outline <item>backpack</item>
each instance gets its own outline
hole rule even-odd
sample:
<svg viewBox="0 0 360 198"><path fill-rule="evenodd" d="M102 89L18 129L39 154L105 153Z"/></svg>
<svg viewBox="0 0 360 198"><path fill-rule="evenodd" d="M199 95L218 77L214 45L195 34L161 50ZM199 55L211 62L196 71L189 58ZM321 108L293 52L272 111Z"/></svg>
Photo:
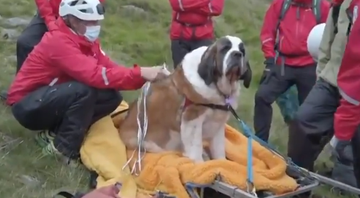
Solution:
<svg viewBox="0 0 360 198"><path fill-rule="evenodd" d="M306 5L301 4L293 2L293 0L284 0L282 6L282 7L278 20L276 27L276 34L275 47L275 51L278 51L277 48L279 41L279 30L280 24L291 5L294 5L300 7L306 7ZM321 0L313 0L311 8L314 15L316 19L316 23L318 24L321 23L321 4L320 6Z"/></svg>
<svg viewBox="0 0 360 198"><path fill-rule="evenodd" d="M357 9L355 11L357 12L357 10L359 8L355 7L354 7L352 11L350 8L348 8L346 9L346 13L348 17L349 21L349 24L347 30L347 35L348 37L351 31L352 27L352 26L354 22L354 9Z"/></svg>
<svg viewBox="0 0 360 198"><path fill-rule="evenodd" d="M279 25L281 21L282 21L286 13L292 4L293 5L300 7L305 7L305 5L293 2L292 0L284 0L278 22ZM317 24L319 24L321 21L321 5L320 7L321 0L313 0L311 8L314 15L316 19Z"/></svg>
<svg viewBox="0 0 360 198"><path fill-rule="evenodd" d="M80 198L86 195L82 193L77 193L74 195L70 193L65 191L62 191L58 193L52 198L62 197L67 198Z"/></svg>

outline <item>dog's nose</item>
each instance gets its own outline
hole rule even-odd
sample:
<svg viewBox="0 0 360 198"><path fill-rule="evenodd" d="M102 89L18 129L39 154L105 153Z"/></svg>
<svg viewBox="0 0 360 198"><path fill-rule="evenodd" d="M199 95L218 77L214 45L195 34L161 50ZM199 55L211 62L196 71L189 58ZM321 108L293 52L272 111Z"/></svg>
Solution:
<svg viewBox="0 0 360 198"><path fill-rule="evenodd" d="M232 51L232 57L236 58L237 59L243 58L242 57L242 53L238 51L234 51L233 53Z"/></svg>

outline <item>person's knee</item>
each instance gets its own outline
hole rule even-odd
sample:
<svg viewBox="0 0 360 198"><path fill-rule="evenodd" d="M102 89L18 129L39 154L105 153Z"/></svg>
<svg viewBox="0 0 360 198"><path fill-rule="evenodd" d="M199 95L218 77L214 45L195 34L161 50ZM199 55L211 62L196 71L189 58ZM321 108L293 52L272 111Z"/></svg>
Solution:
<svg viewBox="0 0 360 198"><path fill-rule="evenodd" d="M98 105L102 105L103 107L103 111L107 113L105 114L109 114L111 113L119 106L123 99L121 95L117 90L111 89L97 89L95 90L96 94L96 104Z"/></svg>
<svg viewBox="0 0 360 198"><path fill-rule="evenodd" d="M308 126L313 125L319 121L319 122L317 123L322 124L321 121L323 122L329 120L325 118L321 119L323 120L318 120L318 116L319 116L318 112L314 111L315 108L305 103L304 104L300 106L298 110L295 114L294 117L294 121L298 123L300 125L306 125ZM332 116L331 114L330 117Z"/></svg>
<svg viewBox="0 0 360 198"><path fill-rule="evenodd" d="M269 105L273 103L269 97L270 95L271 94L266 91L266 90L261 88L260 86L255 95L255 103L258 104L264 104Z"/></svg>
<svg viewBox="0 0 360 198"><path fill-rule="evenodd" d="M108 97L108 100L107 100L109 104L110 106L110 104L114 106L115 108L119 106L123 99L121 93L116 90L111 89L107 90L102 90L106 96L107 99Z"/></svg>
<svg viewBox="0 0 360 198"><path fill-rule="evenodd" d="M90 86L80 82L76 81L71 81L73 82L68 82L68 84L67 86L70 93L75 94L76 98L83 98L95 101L96 99L96 89Z"/></svg>
<svg viewBox="0 0 360 198"><path fill-rule="evenodd" d="M109 105L111 108L109 109L112 109L111 112L108 113L112 113L121 103L123 99L120 93L121 92L119 92L115 90L114 90L108 94L110 95L108 96L111 96L111 101L110 99Z"/></svg>

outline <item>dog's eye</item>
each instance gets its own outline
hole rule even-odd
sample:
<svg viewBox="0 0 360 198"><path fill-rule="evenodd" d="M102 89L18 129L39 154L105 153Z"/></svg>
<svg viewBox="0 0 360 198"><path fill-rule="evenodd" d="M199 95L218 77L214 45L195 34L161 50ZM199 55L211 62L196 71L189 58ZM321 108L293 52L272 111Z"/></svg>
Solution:
<svg viewBox="0 0 360 198"><path fill-rule="evenodd" d="M226 45L221 48L221 52L226 52L230 50L231 48L231 46L227 45Z"/></svg>
<svg viewBox="0 0 360 198"><path fill-rule="evenodd" d="M243 43L240 43L239 46L240 53L241 52L243 52L241 53L245 55L245 48Z"/></svg>

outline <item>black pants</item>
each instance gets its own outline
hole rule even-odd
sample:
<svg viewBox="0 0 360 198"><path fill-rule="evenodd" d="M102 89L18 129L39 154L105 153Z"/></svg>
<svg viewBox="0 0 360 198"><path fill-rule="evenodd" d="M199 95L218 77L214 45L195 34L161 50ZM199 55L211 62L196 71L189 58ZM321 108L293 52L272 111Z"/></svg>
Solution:
<svg viewBox="0 0 360 198"><path fill-rule="evenodd" d="M40 16L39 14L36 14L33 18L29 24L23 31L17 40L16 46L17 64L16 73L19 71L22 65L26 59L29 53L33 50L34 46L38 44L41 40L43 36L48 30L44 21Z"/></svg>
<svg viewBox="0 0 360 198"><path fill-rule="evenodd" d="M44 21L40 16L39 14L36 14L33 18L29 24L23 31L19 37L18 37L16 45L16 54L17 58L16 73L18 73L20 69L27 57L33 49L35 45L37 45L41 40L44 34L48 31L46 25ZM7 91L5 90L0 92L0 100L2 100L6 101L7 97Z"/></svg>
<svg viewBox="0 0 360 198"><path fill-rule="evenodd" d="M354 161L353 164L354 170L354 174L357 184L358 189L360 186L360 130L359 127L357 131L351 142L352 146L353 156ZM360 198L360 195L359 196Z"/></svg>
<svg viewBox="0 0 360 198"><path fill-rule="evenodd" d="M334 130L333 126L334 120L334 114L339 104L341 97L337 88L331 85L320 78L315 85L304 102L300 107L293 121L290 125L289 132L288 151L288 155L294 162L296 164L311 171L314 169L314 163L318 156L334 134ZM360 172L359 174L360 162L360 133L358 131L352 141L352 152L346 152L338 153L338 159L341 164L348 165L354 165L354 173L357 178L357 184L359 187ZM351 180L352 174L342 182L350 184L350 182L345 182ZM341 174L348 174L344 172Z"/></svg>
<svg viewBox="0 0 360 198"><path fill-rule="evenodd" d="M193 50L203 46L208 46L212 44L214 40L210 40L206 39L207 40L196 40L192 41L180 40L172 40L171 42L171 46L172 56L174 67L175 68L181 63L185 55Z"/></svg>
<svg viewBox="0 0 360 198"><path fill-rule="evenodd" d="M56 135L54 140L54 144L58 151L68 157L72 157L77 156L86 133L91 125L98 120L114 111L122 101L121 95L115 90L102 90L93 88L78 82L67 82L51 86L45 86L29 94L20 101L12 106L12 111L14 116L23 127L32 130L52 130Z"/></svg>
<svg viewBox="0 0 360 198"><path fill-rule="evenodd" d="M285 66L285 73L283 77L279 74L275 76L271 76L269 80L263 81L266 77L266 73L264 72L260 85L255 95L254 120L254 127L256 135L264 141L268 141L273 111L271 106L277 98L293 85L296 84L298 91L298 96L299 104L301 105L305 99L312 88L316 81L316 64L304 67L297 67Z"/></svg>

